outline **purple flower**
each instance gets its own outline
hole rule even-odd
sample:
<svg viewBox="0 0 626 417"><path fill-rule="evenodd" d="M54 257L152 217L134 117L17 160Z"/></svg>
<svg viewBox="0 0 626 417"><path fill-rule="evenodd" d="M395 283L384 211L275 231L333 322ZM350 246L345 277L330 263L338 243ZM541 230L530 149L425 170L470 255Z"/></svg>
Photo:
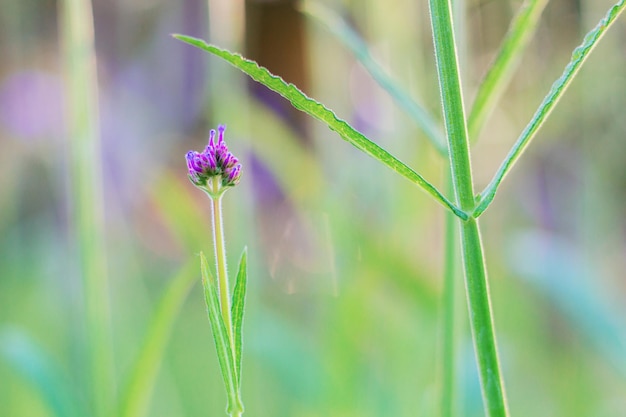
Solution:
<svg viewBox="0 0 626 417"><path fill-rule="evenodd" d="M209 143L203 152L189 151L186 156L188 171L188 175L192 183L198 187L205 189L210 194L221 193L219 190L224 187L230 187L238 184L241 176L241 165L238 160L228 149L224 141L224 132L226 128L224 125L219 125L217 131L211 129L210 134ZM221 180L220 184L211 184L211 190L207 183L212 179L219 176ZM217 142L215 139L217 133Z"/></svg>

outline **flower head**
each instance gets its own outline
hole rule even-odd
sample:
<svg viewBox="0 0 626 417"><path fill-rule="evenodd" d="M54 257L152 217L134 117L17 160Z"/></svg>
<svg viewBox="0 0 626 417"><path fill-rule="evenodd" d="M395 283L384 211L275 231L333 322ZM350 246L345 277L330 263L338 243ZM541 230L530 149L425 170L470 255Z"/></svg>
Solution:
<svg viewBox="0 0 626 417"><path fill-rule="evenodd" d="M228 149L224 141L224 132L226 128L224 125L218 125L217 133L213 128L210 132L209 143L203 152L189 151L186 155L189 179L193 184L209 193L211 195L218 195L222 193L224 188L231 187L238 184L241 176L241 165L238 160Z"/></svg>

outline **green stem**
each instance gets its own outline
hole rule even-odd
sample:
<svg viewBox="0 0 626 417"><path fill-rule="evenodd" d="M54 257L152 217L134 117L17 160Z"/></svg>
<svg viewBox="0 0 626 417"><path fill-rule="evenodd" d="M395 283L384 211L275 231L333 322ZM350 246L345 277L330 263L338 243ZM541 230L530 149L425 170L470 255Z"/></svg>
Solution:
<svg viewBox="0 0 626 417"><path fill-rule="evenodd" d="M474 192L466 121L454 37L450 0L430 0L429 3L444 116L449 146L449 156L457 204L463 212L472 212L474 208ZM478 222L473 217L461 222L461 239L470 319L482 390L487 415L491 417L504 417L508 414L496 348L496 344L483 251Z"/></svg>
<svg viewBox="0 0 626 417"><path fill-rule="evenodd" d="M223 231L222 212L222 207L221 203L223 194L221 191L221 176L217 176L210 180L213 196L211 197L212 205L212 219L215 257L217 274L217 283L219 295L221 312L232 348L234 344L232 329L232 323L230 301L230 294L226 255L225 242Z"/></svg>
<svg viewBox="0 0 626 417"><path fill-rule="evenodd" d="M486 268L483 251L481 235L477 219L472 219L463 223L461 231L466 282L466 288L470 320L481 384L483 398L488 416L497 417L508 416L507 404L497 351L492 309L490 299Z"/></svg>

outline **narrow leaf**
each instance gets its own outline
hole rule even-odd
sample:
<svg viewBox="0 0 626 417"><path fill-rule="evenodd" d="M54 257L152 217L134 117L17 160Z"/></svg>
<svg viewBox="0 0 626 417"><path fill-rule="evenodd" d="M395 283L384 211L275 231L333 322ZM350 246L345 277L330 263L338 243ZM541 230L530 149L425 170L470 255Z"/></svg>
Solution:
<svg viewBox="0 0 626 417"><path fill-rule="evenodd" d="M241 386L241 371L242 355L243 335L242 331L243 325L243 319L245 304L245 299L247 288L247 248L244 248L240 261L232 298L232 309L233 330L234 344L235 366L237 380L237 384L239 391Z"/></svg>
<svg viewBox="0 0 626 417"><path fill-rule="evenodd" d="M195 280L192 263L188 262L173 279L161 299L156 309L142 345L137 356L122 392L118 415L122 417L141 417L146 415L150 397L169 338L181 308Z"/></svg>
<svg viewBox="0 0 626 417"><path fill-rule="evenodd" d="M296 108L323 122L332 130L336 132L345 140L357 148L385 165L423 189L440 203L449 209L462 219L466 220L468 215L451 202L430 183L419 174L395 157L359 132L343 120L338 118L333 112L320 103L308 97L294 85L286 83L283 79L270 73L267 69L259 66L256 62L246 59L239 55L209 44L202 40L184 35L173 35L175 38L213 54L225 60L251 77L251 78L283 96Z"/></svg>
<svg viewBox="0 0 626 417"><path fill-rule="evenodd" d="M468 121L468 128L470 141L475 142L478 138L486 120L493 110L504 91L520 61L523 53L536 30L541 15L549 0L526 0L512 23L508 33L505 38L495 59L481 83L472 107Z"/></svg>
<svg viewBox="0 0 626 417"><path fill-rule="evenodd" d="M512 148L492 180L481 194L473 216L478 217L484 212L493 200L500 184L535 136L541 126L571 83L581 67L607 30L616 20L626 6L626 0L619 0L608 12L595 28L586 35L582 44L574 50L571 59L560 78L555 81L549 92Z"/></svg>
<svg viewBox="0 0 626 417"><path fill-rule="evenodd" d="M411 116L440 154L447 155L447 145L440 125L423 107L407 94L406 89L397 84L372 57L366 44L356 31L351 27L339 16L320 2L307 0L302 3L301 8L303 12L313 18L324 26L340 41L350 50L372 77L395 101L405 112Z"/></svg>
<svg viewBox="0 0 626 417"><path fill-rule="evenodd" d="M227 411L230 415L236 410L242 410L241 402L237 392L237 384L231 344L228 335L221 313L217 289L215 285L215 281L211 274L204 254L200 253L203 288L208 317L211 324L212 333L214 338L218 359L222 373L228 399Z"/></svg>

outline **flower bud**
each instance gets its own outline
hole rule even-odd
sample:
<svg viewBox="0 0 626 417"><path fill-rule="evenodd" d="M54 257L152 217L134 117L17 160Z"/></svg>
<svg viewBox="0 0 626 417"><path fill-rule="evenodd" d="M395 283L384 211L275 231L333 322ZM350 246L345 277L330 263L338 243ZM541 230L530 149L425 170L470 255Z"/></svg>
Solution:
<svg viewBox="0 0 626 417"><path fill-rule="evenodd" d="M221 183L217 185L217 191L220 195L222 193L218 190L224 187L230 187L238 184L241 176L241 165L238 160L228 149L224 140L224 132L226 128L224 125L219 125L217 131L212 129L210 132L209 143L203 152L189 151L186 155L189 179L196 186L203 189L212 195L216 193L216 189L209 189L208 184L211 179L219 176L221 179ZM217 141L215 139L217 133Z"/></svg>

